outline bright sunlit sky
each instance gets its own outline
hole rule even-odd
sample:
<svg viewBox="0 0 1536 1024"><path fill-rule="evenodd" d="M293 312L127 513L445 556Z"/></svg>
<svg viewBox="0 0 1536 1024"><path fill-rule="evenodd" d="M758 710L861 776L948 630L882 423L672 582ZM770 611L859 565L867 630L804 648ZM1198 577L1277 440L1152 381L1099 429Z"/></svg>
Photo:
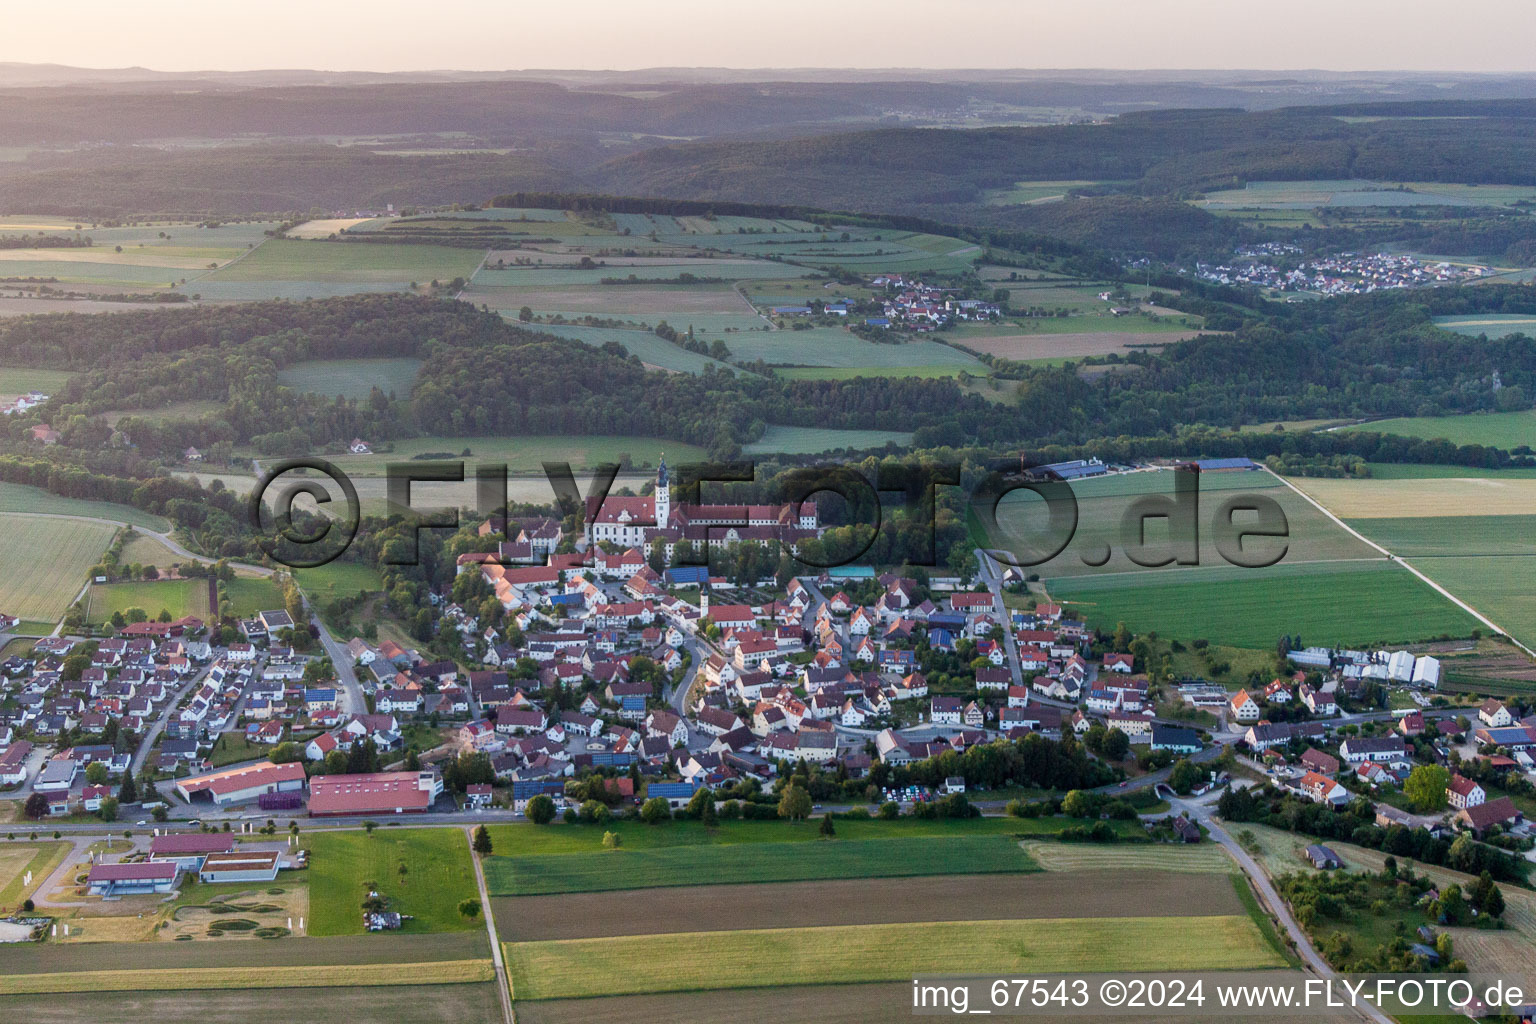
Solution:
<svg viewBox="0 0 1536 1024"><path fill-rule="evenodd" d="M627 0L434 0L6 0L0 7L0 60L102 68L140 66L167 71L295 68L360 71L558 69L627 69L662 66L766 67L1119 68L1536 71L1536 5L1529 0L1483 0L1467 9L1441 0L1290 0L1267 4L1212 0Z"/></svg>

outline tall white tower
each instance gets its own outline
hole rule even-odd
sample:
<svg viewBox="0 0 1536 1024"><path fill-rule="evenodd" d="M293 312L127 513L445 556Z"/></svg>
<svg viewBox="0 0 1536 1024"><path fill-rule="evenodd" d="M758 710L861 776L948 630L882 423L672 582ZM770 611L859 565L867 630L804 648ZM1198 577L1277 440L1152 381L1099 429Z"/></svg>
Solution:
<svg viewBox="0 0 1536 1024"><path fill-rule="evenodd" d="M669 473L662 453L657 474L654 496L654 505L656 525L661 528L666 528L670 521L670 494Z"/></svg>

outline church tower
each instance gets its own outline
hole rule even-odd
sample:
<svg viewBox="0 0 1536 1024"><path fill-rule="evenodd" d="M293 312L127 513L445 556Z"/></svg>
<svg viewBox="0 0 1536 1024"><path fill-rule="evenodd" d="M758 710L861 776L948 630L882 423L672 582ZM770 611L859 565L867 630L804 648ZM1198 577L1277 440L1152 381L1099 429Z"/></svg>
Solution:
<svg viewBox="0 0 1536 1024"><path fill-rule="evenodd" d="M665 528L670 524L670 490L669 475L665 460L664 453L662 453L657 474L654 496L655 519L658 527Z"/></svg>

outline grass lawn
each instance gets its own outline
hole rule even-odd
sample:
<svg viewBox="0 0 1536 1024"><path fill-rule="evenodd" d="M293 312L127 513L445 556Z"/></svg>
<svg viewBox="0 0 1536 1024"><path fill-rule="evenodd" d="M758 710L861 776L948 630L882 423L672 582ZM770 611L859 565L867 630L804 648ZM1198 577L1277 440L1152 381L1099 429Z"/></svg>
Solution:
<svg viewBox="0 0 1536 1024"><path fill-rule="evenodd" d="M692 885L705 878L714 883L741 883L764 880L785 881L855 877L896 877L955 873L970 874L1035 871L1035 863L1012 836L974 836L915 837L795 843L688 846L490 858L484 863L489 891L494 895L522 895Z"/></svg>
<svg viewBox="0 0 1536 1024"><path fill-rule="evenodd" d="M908 979L917 974L1031 973L1259 968L1284 964L1247 915L1191 918L1077 918L1022 921L941 922L637 936L507 944L505 948L514 996L519 999L565 998L591 995Z"/></svg>
<svg viewBox="0 0 1536 1024"><path fill-rule="evenodd" d="M358 562L338 561L314 568L294 570L294 576L301 590L312 600L322 604L335 598L355 596L358 591L379 591L384 583L377 568Z"/></svg>
<svg viewBox="0 0 1536 1024"><path fill-rule="evenodd" d="M240 732L223 733L215 743L209 756L209 761L215 769L239 762L266 758L272 753L272 746L249 743Z"/></svg>
<svg viewBox="0 0 1536 1024"><path fill-rule="evenodd" d="M1048 580L1050 594L1097 627L1111 629L1122 620L1139 632L1154 630L1162 635L1186 641L1203 637L1257 650L1272 645L1279 635L1300 632L1308 643L1357 646L1469 635L1478 623L1403 568L1383 561L1279 565L1263 571L1234 568L1173 570Z"/></svg>
<svg viewBox="0 0 1536 1024"><path fill-rule="evenodd" d="M0 527L5 539L0 546L0 611L30 621L56 622L65 612L86 581L87 572L96 564L114 536L116 527L100 523L7 514L0 516Z"/></svg>
<svg viewBox="0 0 1536 1024"><path fill-rule="evenodd" d="M227 598L232 606L232 614L237 617L248 618L261 611L280 609L284 607L282 595L276 583L269 577L254 578L248 577L237 577L232 580L220 583L220 602Z"/></svg>
<svg viewBox="0 0 1536 1024"><path fill-rule="evenodd" d="M170 522L159 516L129 506L106 502L99 502L60 496L39 488L7 482L0 482L0 513L32 513L89 517L127 523L163 533L171 529Z"/></svg>
<svg viewBox="0 0 1536 1024"><path fill-rule="evenodd" d="M62 860L72 847L69 843L48 841L0 844L0 883L0 910L13 910ZM25 885L23 881L28 871L33 873L32 885Z"/></svg>
<svg viewBox="0 0 1536 1024"><path fill-rule="evenodd" d="M418 358L379 358L344 360L317 360L294 363L277 372L278 382L298 391L319 394L329 397L338 395L357 401L367 401L373 387L403 399L409 396L422 363Z"/></svg>
<svg viewBox="0 0 1536 1024"><path fill-rule="evenodd" d="M365 882L373 882L389 902L389 908L412 918L404 924L403 933L446 932L484 928L483 921L464 918L456 908L461 900L478 896L467 838L459 829L399 829L384 827L370 834L362 831L309 833L304 841L311 854L309 932L316 936L362 934L361 902L366 895ZM408 872L402 877L397 870L402 863Z"/></svg>
<svg viewBox="0 0 1536 1024"><path fill-rule="evenodd" d="M121 565L141 564L165 568L188 561L185 557L174 553L157 538L143 533L138 533L125 544L120 554L119 561Z"/></svg>
<svg viewBox="0 0 1536 1024"><path fill-rule="evenodd" d="M93 585L89 591L87 621L96 625L108 621L115 612L126 612L133 608L142 609L154 620L163 609L169 612L173 620L192 615L208 620L212 611L207 607L207 581L202 579L146 581L98 585Z"/></svg>
<svg viewBox="0 0 1536 1024"><path fill-rule="evenodd" d="M1154 870L1184 873L1213 874L1234 873L1237 869L1236 865L1220 846L1210 843L1178 845L1156 844L1105 845L1046 841L1026 841L1022 847L1046 872L1073 872L1095 870Z"/></svg>

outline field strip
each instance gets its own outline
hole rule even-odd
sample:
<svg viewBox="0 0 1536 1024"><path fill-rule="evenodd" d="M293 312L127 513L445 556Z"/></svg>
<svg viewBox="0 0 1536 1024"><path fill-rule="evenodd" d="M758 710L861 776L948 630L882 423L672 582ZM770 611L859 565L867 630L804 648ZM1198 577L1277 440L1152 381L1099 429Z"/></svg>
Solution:
<svg viewBox="0 0 1536 1024"><path fill-rule="evenodd" d="M1202 917L1076 918L990 921L965 921L632 936L507 944L506 953L516 999L549 999L652 992L907 980L918 974L972 974L997 972L1132 971L1259 968L1285 965L1248 915Z"/></svg>
<svg viewBox="0 0 1536 1024"><path fill-rule="evenodd" d="M1019 845L1049 873L1099 870L1154 870L1180 873L1217 874L1234 872L1239 869L1221 847L1209 844L1182 846L1100 846L1031 840L1025 840Z"/></svg>
<svg viewBox="0 0 1536 1024"><path fill-rule="evenodd" d="M1510 642L1531 657L1536 658L1536 653L1486 616L1406 561L1360 533L1312 497L1286 479L1265 468L1269 473L1316 508L1341 528L1400 564L1441 595L1475 618L1491 630L1508 638Z"/></svg>
<svg viewBox="0 0 1536 1024"><path fill-rule="evenodd" d="M495 977L491 959L415 963L312 965L273 967L250 967L232 966L218 968L87 971L60 973L0 975L0 994L23 994L113 991L268 988L301 988L473 983L491 981ZM237 961L240 954L231 948L231 961Z"/></svg>

